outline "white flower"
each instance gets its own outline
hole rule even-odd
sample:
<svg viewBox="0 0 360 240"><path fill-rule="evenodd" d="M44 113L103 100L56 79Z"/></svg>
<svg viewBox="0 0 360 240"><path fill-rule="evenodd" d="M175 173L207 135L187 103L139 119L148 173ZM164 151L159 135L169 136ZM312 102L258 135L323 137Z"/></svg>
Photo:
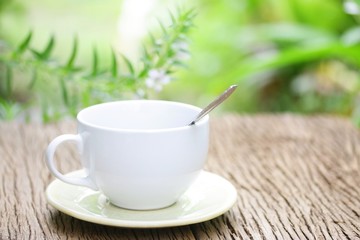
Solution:
<svg viewBox="0 0 360 240"><path fill-rule="evenodd" d="M177 41L172 44L172 49L176 51L180 50L187 51L189 47L188 43L184 41Z"/></svg>
<svg viewBox="0 0 360 240"><path fill-rule="evenodd" d="M164 85L170 82L171 80L170 76L166 74L167 73L163 70L153 69L149 71L148 77L145 82L146 86L153 89L157 92L161 91Z"/></svg>
<svg viewBox="0 0 360 240"><path fill-rule="evenodd" d="M357 1L352 0L348 0L344 2L343 5L345 12L351 15L358 15L360 12L359 5L355 2Z"/></svg>
<svg viewBox="0 0 360 240"><path fill-rule="evenodd" d="M183 51L178 51L174 57L174 60L185 61L190 59L191 57L190 53Z"/></svg>
<svg viewBox="0 0 360 240"><path fill-rule="evenodd" d="M191 56L188 50L189 48L189 46L187 42L185 41L177 41L171 45L172 48L175 52L174 60L177 61L182 61L189 60Z"/></svg>

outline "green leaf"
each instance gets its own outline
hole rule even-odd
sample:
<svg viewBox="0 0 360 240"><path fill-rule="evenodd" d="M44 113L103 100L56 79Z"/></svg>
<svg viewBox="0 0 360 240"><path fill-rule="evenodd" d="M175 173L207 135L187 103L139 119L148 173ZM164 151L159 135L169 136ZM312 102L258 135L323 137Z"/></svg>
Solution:
<svg viewBox="0 0 360 240"><path fill-rule="evenodd" d="M273 56L268 57L264 59L259 59L255 57L243 62L239 63L239 67L234 69L233 71L230 71L222 78L225 79L231 80L235 78L243 79L249 76L253 75L262 71L278 69L287 66L329 58L339 57L345 60L347 60L355 64L360 65L360 60L355 53L359 50L355 50L355 46L353 47L344 46L344 45L338 42L334 42L317 46L295 46L291 48L284 50Z"/></svg>
<svg viewBox="0 0 360 240"><path fill-rule="evenodd" d="M93 47L93 58L92 69L91 76L96 76L98 73L98 56L97 52L96 47Z"/></svg>
<svg viewBox="0 0 360 240"><path fill-rule="evenodd" d="M10 121L15 119L18 116L22 109L20 104L11 101L7 101L0 98L0 119L6 120Z"/></svg>
<svg viewBox="0 0 360 240"><path fill-rule="evenodd" d="M141 46L143 47L143 53L146 59L150 59L151 57L145 45Z"/></svg>
<svg viewBox="0 0 360 240"><path fill-rule="evenodd" d="M86 89L86 91L82 91L81 96L81 102L82 106L86 107L90 105L91 100L91 96L90 89Z"/></svg>
<svg viewBox="0 0 360 240"><path fill-rule="evenodd" d="M42 119L44 123L47 123L51 121L51 118L49 113L48 112L48 105L46 101L43 101L41 105L42 113Z"/></svg>
<svg viewBox="0 0 360 240"><path fill-rule="evenodd" d="M242 34L246 34L246 36L255 37L261 36L262 41L269 41L283 46L285 44L296 44L300 42L309 42L309 43L322 41L327 42L335 41L337 38L337 36L331 32L313 27L299 24L289 23L269 23L267 24L261 24L255 27L250 27L244 28Z"/></svg>
<svg viewBox="0 0 360 240"><path fill-rule="evenodd" d="M354 2L360 6L360 0L353 0L353 2Z"/></svg>
<svg viewBox="0 0 360 240"><path fill-rule="evenodd" d="M191 20L197 16L197 12L196 12L195 8L192 8L188 10L185 14L185 16L190 20L191 18Z"/></svg>
<svg viewBox="0 0 360 240"><path fill-rule="evenodd" d="M29 89L32 89L34 86L37 79L37 70L35 67L32 74L32 76L31 80L28 86Z"/></svg>
<svg viewBox="0 0 360 240"><path fill-rule="evenodd" d="M76 36L75 35L74 39L72 51L70 56L67 62L66 67L69 70L73 69L74 63L78 48L78 40Z"/></svg>
<svg viewBox="0 0 360 240"><path fill-rule="evenodd" d="M74 73L75 72L79 72L83 70L83 67L72 67L71 71Z"/></svg>
<svg viewBox="0 0 360 240"><path fill-rule="evenodd" d="M6 94L9 98L11 96L12 90L12 86L13 74L12 69L8 64L6 67Z"/></svg>
<svg viewBox="0 0 360 240"><path fill-rule="evenodd" d="M161 29L163 33L163 34L167 35L167 30L163 23L160 19L157 19L158 22Z"/></svg>
<svg viewBox="0 0 360 240"><path fill-rule="evenodd" d="M172 65L183 68L189 68L189 66L183 62L179 61L173 61Z"/></svg>
<svg viewBox="0 0 360 240"><path fill-rule="evenodd" d="M128 68L128 69L133 76L135 73L134 67L133 66L129 59L124 55L122 53L121 55L124 61Z"/></svg>
<svg viewBox="0 0 360 240"><path fill-rule="evenodd" d="M46 47L42 53L41 54L43 59L45 60L49 59L49 58L51 54L51 50L52 52L55 42L55 37L52 35L48 42L47 46Z"/></svg>
<svg viewBox="0 0 360 240"><path fill-rule="evenodd" d="M39 52L33 49L30 49L30 50L36 58L42 60L42 54Z"/></svg>
<svg viewBox="0 0 360 240"><path fill-rule="evenodd" d="M43 51L44 52L40 52L33 49L31 49L32 52L35 56L37 58L40 60L48 60L50 58L51 52L53 49L55 42L55 37L53 36L51 36L47 44L47 45Z"/></svg>
<svg viewBox="0 0 360 240"><path fill-rule="evenodd" d="M157 43L156 39L152 33L148 33L149 37L151 41L151 44L155 46L157 45Z"/></svg>
<svg viewBox="0 0 360 240"><path fill-rule="evenodd" d="M32 34L33 34L31 30L26 37L21 43L18 47L16 51L17 54L22 54L28 47L32 38Z"/></svg>
<svg viewBox="0 0 360 240"><path fill-rule="evenodd" d="M147 67L146 69L145 67L140 73L138 77L141 78L145 77L147 75L148 71Z"/></svg>
<svg viewBox="0 0 360 240"><path fill-rule="evenodd" d="M177 21L175 17L171 11L169 9L169 14L173 25L174 24L177 22Z"/></svg>
<svg viewBox="0 0 360 240"><path fill-rule="evenodd" d="M111 71L112 77L116 78L115 77L117 76L118 72L117 65L117 61L115 52L112 49L112 62Z"/></svg>
<svg viewBox="0 0 360 240"><path fill-rule="evenodd" d="M62 96L64 103L68 108L69 105L69 101L68 92L65 80L64 78L60 78L60 84L61 88Z"/></svg>

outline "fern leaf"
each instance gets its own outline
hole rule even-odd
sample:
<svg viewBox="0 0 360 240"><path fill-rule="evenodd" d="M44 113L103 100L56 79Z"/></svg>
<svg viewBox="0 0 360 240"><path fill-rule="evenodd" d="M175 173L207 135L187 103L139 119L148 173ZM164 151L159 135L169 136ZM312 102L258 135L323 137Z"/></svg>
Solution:
<svg viewBox="0 0 360 240"><path fill-rule="evenodd" d="M35 67L32 74L32 76L31 80L28 86L29 89L32 89L34 86L37 79L37 70Z"/></svg>
<svg viewBox="0 0 360 240"><path fill-rule="evenodd" d="M16 51L17 54L22 54L28 47L32 38L32 34L33 34L31 30L26 37L21 43L18 47Z"/></svg>
<svg viewBox="0 0 360 240"><path fill-rule="evenodd" d="M169 9L169 14L173 25L174 24L177 22L177 21L175 17L171 11Z"/></svg>
<svg viewBox="0 0 360 240"><path fill-rule="evenodd" d="M65 81L65 79L64 78L60 78L60 83L62 95L65 106L69 107L67 106L69 106L69 101L67 87Z"/></svg>
<svg viewBox="0 0 360 240"><path fill-rule="evenodd" d="M37 59L44 61L49 59L55 43L55 39L54 36L51 36L47 44L47 45L43 51L44 52L40 52L36 50L32 49L30 49L31 51Z"/></svg>
<svg viewBox="0 0 360 240"><path fill-rule="evenodd" d="M167 30L163 23L160 19L157 19L159 25L163 33L163 34L167 35L167 33L168 35Z"/></svg>
<svg viewBox="0 0 360 240"><path fill-rule="evenodd" d="M124 55L122 53L121 55L124 61L128 68L128 69L133 76L135 72L135 71L133 66L129 59Z"/></svg>
<svg viewBox="0 0 360 240"><path fill-rule="evenodd" d="M115 77L117 76L118 72L117 65L117 61L116 56L114 51L112 49L112 62L111 71L112 77L116 78Z"/></svg>
<svg viewBox="0 0 360 240"><path fill-rule="evenodd" d="M9 98L11 95L12 90L12 86L13 74L12 69L8 64L6 67L6 93Z"/></svg>
<svg viewBox="0 0 360 240"><path fill-rule="evenodd" d="M67 62L66 67L68 70L72 70L74 65L74 62L77 54L78 46L78 40L76 36L75 35L74 39L72 51L70 56Z"/></svg>
<svg viewBox="0 0 360 240"><path fill-rule="evenodd" d="M44 60L48 60L51 54L51 52L53 49L55 43L55 39L54 35L52 35L49 40L47 45L43 52L41 54L42 59Z"/></svg>
<svg viewBox="0 0 360 240"><path fill-rule="evenodd" d="M92 69L91 76L96 76L98 73L98 56L97 51L95 45L93 48L93 58Z"/></svg>

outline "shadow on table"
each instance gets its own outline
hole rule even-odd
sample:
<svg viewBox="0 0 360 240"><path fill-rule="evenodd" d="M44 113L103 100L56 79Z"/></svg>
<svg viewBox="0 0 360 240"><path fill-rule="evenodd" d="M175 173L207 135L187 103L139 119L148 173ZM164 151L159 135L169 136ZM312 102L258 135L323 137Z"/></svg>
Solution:
<svg viewBox="0 0 360 240"><path fill-rule="evenodd" d="M201 223L177 227L145 229L127 228L116 227L101 225L77 219L67 215L59 211L53 210L48 220L51 235L55 236L71 238L87 238L96 239L109 238L120 239L124 238L129 239L195 239L212 238L210 234L222 235L221 233L226 232L228 228L224 222L227 222L223 218L227 218L227 213L212 220Z"/></svg>

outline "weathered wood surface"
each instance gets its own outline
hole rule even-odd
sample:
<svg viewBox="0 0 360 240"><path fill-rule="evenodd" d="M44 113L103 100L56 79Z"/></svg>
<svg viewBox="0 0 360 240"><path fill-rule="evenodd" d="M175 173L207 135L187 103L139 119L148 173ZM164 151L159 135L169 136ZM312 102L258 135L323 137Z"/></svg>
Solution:
<svg viewBox="0 0 360 240"><path fill-rule="evenodd" d="M158 229L128 229L102 226L75 219L56 210L47 204L45 197L46 186L54 179L46 168L43 156L44 149L52 138L62 133L76 133L75 122L65 122L51 125L8 123L0 123L0 175L1 179L0 228L0 239L360 239L360 133L350 122L342 118L325 116L309 117L290 115L273 115L241 116L229 115L213 119L211 123L211 147L206 168L226 178L236 186L238 193L238 201L229 212L211 221L182 227ZM60 169L65 172L81 167L75 150L70 144L60 148L56 156L69 161L59 161Z"/></svg>

